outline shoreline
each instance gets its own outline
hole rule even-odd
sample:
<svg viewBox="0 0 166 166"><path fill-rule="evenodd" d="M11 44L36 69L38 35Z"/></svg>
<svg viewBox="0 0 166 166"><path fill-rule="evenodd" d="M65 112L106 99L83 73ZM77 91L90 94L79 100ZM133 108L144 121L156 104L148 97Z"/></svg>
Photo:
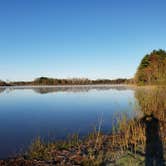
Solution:
<svg viewBox="0 0 166 166"><path fill-rule="evenodd" d="M81 85L77 84L70 84L66 85L68 84L64 85L59 85L61 84L53 85L42 85L38 84L40 85L16 85L4 86L0 86L1 87L85 87L83 86L87 87L91 86L95 87L102 86L132 86L132 84L79 84Z"/></svg>
<svg viewBox="0 0 166 166"><path fill-rule="evenodd" d="M56 165L61 166L71 166L75 165L86 166L93 166L108 165L113 166L110 164L114 164L113 165L119 160L126 155L128 155L128 151L125 146L127 146L122 144L122 141L124 136L121 132L121 134L107 134L107 135L100 133L94 133L96 134L91 133L93 134L84 139L86 140L81 140L75 136L70 140L62 142L56 142L48 144L44 144L40 139L40 138L36 140L33 145L29 148L29 154L24 154L0 160L0 165L4 166L8 165L12 165L23 166L21 165L30 166L46 166L50 165L52 166ZM121 143L120 147L118 141L121 142ZM130 152L134 154L132 151Z"/></svg>

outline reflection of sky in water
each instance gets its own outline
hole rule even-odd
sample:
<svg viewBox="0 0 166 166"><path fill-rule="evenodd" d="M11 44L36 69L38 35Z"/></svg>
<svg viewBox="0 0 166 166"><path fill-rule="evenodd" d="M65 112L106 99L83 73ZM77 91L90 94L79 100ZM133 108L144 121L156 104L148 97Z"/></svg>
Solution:
<svg viewBox="0 0 166 166"><path fill-rule="evenodd" d="M52 91L49 89L48 91L45 89L43 94L43 89L17 89L11 90L7 89L0 94L0 131L1 135L0 140L0 157L4 157L10 154L16 150L29 144L33 138L39 135L44 138L63 138L70 133L74 132L78 132L82 135L86 134L93 129L93 128L98 122L101 117L103 118L103 131L107 132L111 128L113 115L118 112L131 112L134 104L134 91L129 89L123 88L119 90L115 88L105 88L107 89L97 88L81 89L80 92L78 86L77 89L66 89L68 90L62 89L57 90L57 88L53 88L54 93L48 93ZM133 105L129 104L133 102Z"/></svg>

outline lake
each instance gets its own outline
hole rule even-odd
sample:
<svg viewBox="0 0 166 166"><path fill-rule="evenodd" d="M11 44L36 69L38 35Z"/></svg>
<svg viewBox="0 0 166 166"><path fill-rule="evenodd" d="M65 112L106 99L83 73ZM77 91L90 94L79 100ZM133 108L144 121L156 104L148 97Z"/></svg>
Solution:
<svg viewBox="0 0 166 166"><path fill-rule="evenodd" d="M100 121L102 120L102 131L106 133L111 131L111 128L114 123L114 118L117 113L127 113L129 116L133 114L136 101L133 89L127 86L117 85L114 86L110 85L99 85L95 86L63 86L51 87L53 86L45 87L12 87L0 88L0 158L10 157L21 151L26 149L35 138L39 136L44 140L63 139L67 138L68 134L77 133L81 136L85 136L90 132L94 130L95 126L97 127Z"/></svg>

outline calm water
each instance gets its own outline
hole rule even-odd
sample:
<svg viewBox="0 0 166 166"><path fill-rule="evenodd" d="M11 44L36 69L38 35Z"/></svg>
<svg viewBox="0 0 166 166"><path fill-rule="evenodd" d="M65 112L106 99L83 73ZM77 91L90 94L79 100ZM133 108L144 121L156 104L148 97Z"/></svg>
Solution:
<svg viewBox="0 0 166 166"><path fill-rule="evenodd" d="M28 87L21 87L0 88L0 158L10 157L18 152L22 149L25 149L30 144L32 140L39 136L46 140L51 139L64 139L70 133L78 133L82 136L93 130L95 125L97 125L101 117L103 120L102 128L103 132L109 132L113 123L113 117L119 112L125 112L131 115L133 111L135 103L134 90L124 86L79 86L75 87Z"/></svg>

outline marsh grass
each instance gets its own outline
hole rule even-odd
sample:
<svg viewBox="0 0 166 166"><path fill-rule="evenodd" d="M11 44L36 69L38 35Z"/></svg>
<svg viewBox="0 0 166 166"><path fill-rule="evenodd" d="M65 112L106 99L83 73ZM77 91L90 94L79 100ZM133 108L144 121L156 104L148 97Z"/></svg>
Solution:
<svg viewBox="0 0 166 166"><path fill-rule="evenodd" d="M146 135L146 127L141 120L141 116L153 114L159 121L159 135L163 144L164 150L166 143L166 122L165 124L166 116L166 89L161 87L160 88L152 87L154 88L149 88L138 88L135 92L135 96L139 105L139 111L138 108L138 104L136 107L136 115L132 119L126 114L117 115L115 121L117 122L115 126L111 129L112 133L110 135L106 135L102 134L101 130L102 126L102 117L99 123L98 127L96 127L94 131L84 138L80 138L78 134L74 134L69 137L66 141L60 141L49 143L44 143L39 137L32 143L26 155L28 159L47 160L53 160L59 162L60 165L64 165L68 163L75 164L96 166L99 165L105 165L108 163L111 165L120 165L125 163L131 165L134 163L140 165L145 162L146 158L145 159Z"/></svg>

